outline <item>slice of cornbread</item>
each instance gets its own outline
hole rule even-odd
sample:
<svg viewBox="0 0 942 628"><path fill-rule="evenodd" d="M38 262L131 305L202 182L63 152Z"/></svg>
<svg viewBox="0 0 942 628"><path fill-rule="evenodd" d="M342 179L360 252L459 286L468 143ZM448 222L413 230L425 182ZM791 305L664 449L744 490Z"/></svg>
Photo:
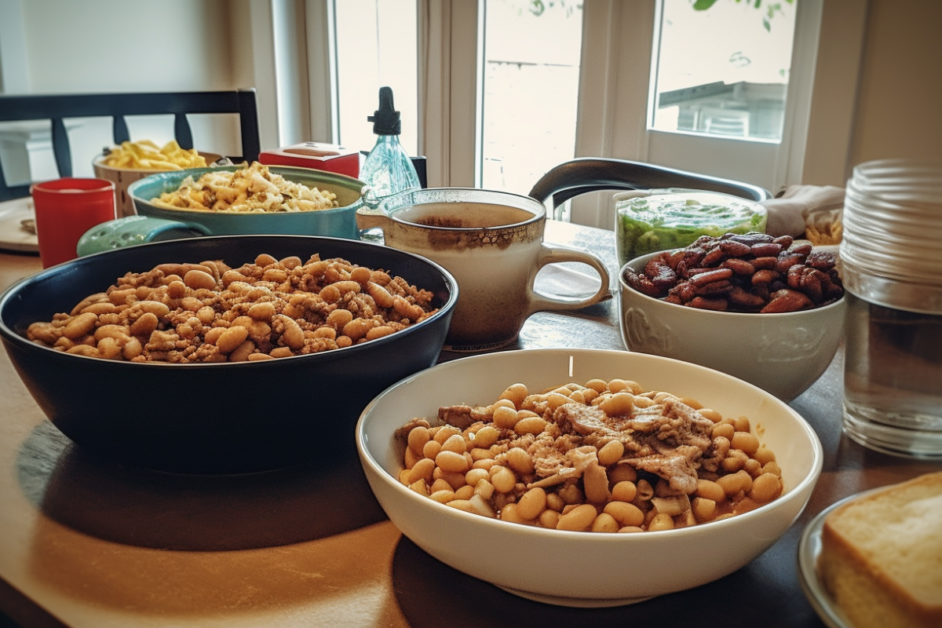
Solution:
<svg viewBox="0 0 942 628"><path fill-rule="evenodd" d="M942 624L942 472L924 475L851 501L833 511L825 519L818 570L826 587L848 618L859 628L877 627L884 628L939 628Z"/></svg>

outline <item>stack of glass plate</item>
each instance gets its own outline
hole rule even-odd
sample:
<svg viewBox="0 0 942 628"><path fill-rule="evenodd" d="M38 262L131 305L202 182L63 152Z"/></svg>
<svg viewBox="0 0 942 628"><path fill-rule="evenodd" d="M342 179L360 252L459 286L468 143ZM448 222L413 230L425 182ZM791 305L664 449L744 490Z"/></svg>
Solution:
<svg viewBox="0 0 942 628"><path fill-rule="evenodd" d="M844 231L840 251L848 306L845 320L844 407L843 428L851 439L875 450L900 455L942 460L942 164L910 160L884 160L857 165L847 186L843 219Z"/></svg>
<svg viewBox="0 0 942 628"><path fill-rule="evenodd" d="M840 255L850 283L848 289L870 302L911 311L942 312L942 162L937 163L906 160L881 160L858 165L847 185L843 220L844 229Z"/></svg>

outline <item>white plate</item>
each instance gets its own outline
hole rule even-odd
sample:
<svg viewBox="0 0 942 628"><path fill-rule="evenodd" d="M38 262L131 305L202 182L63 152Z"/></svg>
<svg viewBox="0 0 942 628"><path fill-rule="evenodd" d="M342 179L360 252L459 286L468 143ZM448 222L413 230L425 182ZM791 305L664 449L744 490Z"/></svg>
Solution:
<svg viewBox="0 0 942 628"><path fill-rule="evenodd" d="M25 230L22 226L22 220L35 220L32 197L26 197L0 203L0 249L21 252L31 252L38 253L38 240L36 235Z"/></svg>
<svg viewBox="0 0 942 628"><path fill-rule="evenodd" d="M825 519L830 512L847 502L884 489L878 488L850 496L831 505L816 516L804 529L798 547L798 570L799 580L804 593L820 618L830 628L852 628L854 627L827 590L819 576L817 566L822 547L822 532Z"/></svg>

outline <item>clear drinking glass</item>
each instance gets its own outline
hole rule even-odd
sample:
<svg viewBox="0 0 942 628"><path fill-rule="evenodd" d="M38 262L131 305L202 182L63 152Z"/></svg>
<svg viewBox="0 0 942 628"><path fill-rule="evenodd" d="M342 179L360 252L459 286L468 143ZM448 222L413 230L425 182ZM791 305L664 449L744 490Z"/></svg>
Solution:
<svg viewBox="0 0 942 628"><path fill-rule="evenodd" d="M873 304L849 292L845 329L845 378L844 427L850 437L867 446L884 452L942 459L942 314L930 314L905 311Z"/></svg>
<svg viewBox="0 0 942 628"><path fill-rule="evenodd" d="M937 236L942 226L942 202L932 191L942 186L942 164L889 160L858 165L849 184L844 213L845 238L840 247L848 306L845 324L844 431L854 440L874 450L906 456L942 460L942 272L942 249Z"/></svg>

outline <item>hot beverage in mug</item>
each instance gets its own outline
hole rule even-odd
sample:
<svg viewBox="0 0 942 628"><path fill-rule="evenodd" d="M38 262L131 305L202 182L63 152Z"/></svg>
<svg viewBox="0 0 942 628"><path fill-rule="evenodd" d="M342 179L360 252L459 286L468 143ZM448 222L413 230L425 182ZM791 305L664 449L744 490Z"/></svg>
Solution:
<svg viewBox="0 0 942 628"><path fill-rule="evenodd" d="M532 213L519 208L490 204L453 202L455 203L431 203L402 209L397 214L398 220L419 225L452 229L492 228L522 223L534 217Z"/></svg>
<svg viewBox="0 0 942 628"><path fill-rule="evenodd" d="M545 207L531 198L503 192L458 188L434 188L407 192L385 199L382 206L385 217L380 222L387 246L421 255L445 267L458 281L459 297L446 340L446 349L457 351L475 351L504 346L513 342L527 318L536 311L575 309L594 304L609 295L609 276L601 260L586 252L543 243ZM542 266L559 262L578 262L590 265L600 276L601 286L593 296L577 299L534 292L534 280Z"/></svg>

